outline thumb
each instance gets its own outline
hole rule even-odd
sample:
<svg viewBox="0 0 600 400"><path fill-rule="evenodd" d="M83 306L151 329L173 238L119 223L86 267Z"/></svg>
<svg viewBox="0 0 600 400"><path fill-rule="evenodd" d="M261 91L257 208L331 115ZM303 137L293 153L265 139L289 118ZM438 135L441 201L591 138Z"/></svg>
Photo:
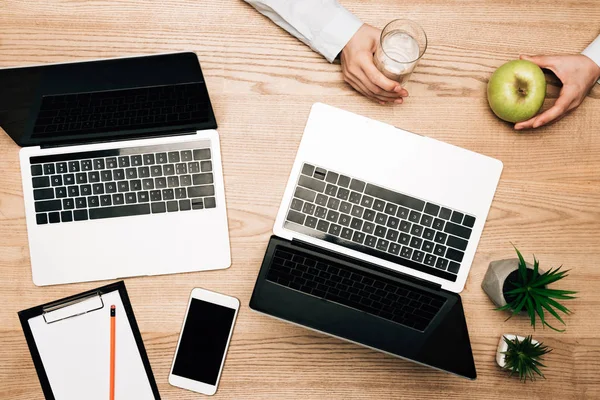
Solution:
<svg viewBox="0 0 600 400"><path fill-rule="evenodd" d="M553 57L549 56L534 56L520 55L519 59L532 62L539 66L539 67L554 70L554 61Z"/></svg>

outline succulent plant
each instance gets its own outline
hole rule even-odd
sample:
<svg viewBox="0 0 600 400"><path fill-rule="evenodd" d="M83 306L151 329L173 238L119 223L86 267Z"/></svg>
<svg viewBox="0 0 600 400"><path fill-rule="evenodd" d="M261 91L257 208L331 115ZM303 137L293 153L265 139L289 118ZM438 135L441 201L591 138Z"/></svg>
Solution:
<svg viewBox="0 0 600 400"><path fill-rule="evenodd" d="M557 331L562 331L551 326L545 319L545 310L557 319L564 325L566 324L556 310L566 314L570 313L569 309L561 304L558 300L574 299L571 295L577 293L573 291L550 289L546 286L566 277L569 270L565 270L561 271L562 266L555 269L551 269L543 273L539 274L539 261L534 257L534 266L532 271L528 269L525 261L519 250L515 248L519 260L517 280L507 282L512 288L504 292L505 297L507 304L502 307L497 308L497 310L512 310L512 314L506 319L508 319L524 310L526 311L531 320L531 324L535 329L536 319L536 314L540 318L542 325Z"/></svg>
<svg viewBox="0 0 600 400"><path fill-rule="evenodd" d="M524 382L528 380L534 381L538 375L545 379L545 377L539 367L546 367L542 363L541 357L553 350L540 343L533 343L531 334L521 340L517 337L511 340L506 337L503 338L508 347L504 354L505 368L510 371L509 376L518 375L520 380Z"/></svg>

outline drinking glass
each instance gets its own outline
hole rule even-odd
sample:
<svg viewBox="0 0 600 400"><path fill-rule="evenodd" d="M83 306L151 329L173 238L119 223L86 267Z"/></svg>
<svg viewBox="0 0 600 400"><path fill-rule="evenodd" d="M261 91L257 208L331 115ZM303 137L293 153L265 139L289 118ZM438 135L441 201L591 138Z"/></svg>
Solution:
<svg viewBox="0 0 600 400"><path fill-rule="evenodd" d="M407 81L418 62L425 53L427 46L427 37L422 27L414 21L406 19L398 19L392 21L385 26L381 34L381 37L374 56L374 62L378 69L387 77L403 85Z"/></svg>

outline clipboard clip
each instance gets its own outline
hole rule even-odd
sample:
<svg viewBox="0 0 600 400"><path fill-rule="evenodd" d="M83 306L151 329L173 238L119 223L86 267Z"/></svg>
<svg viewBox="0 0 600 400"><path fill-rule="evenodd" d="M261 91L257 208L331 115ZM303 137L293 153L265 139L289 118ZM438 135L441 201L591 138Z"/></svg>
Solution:
<svg viewBox="0 0 600 400"><path fill-rule="evenodd" d="M46 324L50 324L89 313L104 308L104 304L100 291L90 294L82 295L65 302L52 303L43 308L43 318Z"/></svg>

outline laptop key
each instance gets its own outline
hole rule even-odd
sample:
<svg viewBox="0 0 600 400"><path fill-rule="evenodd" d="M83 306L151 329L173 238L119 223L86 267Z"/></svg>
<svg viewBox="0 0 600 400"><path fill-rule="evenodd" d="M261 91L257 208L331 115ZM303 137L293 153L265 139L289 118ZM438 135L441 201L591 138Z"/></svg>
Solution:
<svg viewBox="0 0 600 400"><path fill-rule="evenodd" d="M454 273L458 273L458 272L460 268L460 264L455 262L450 262L448 266L448 271Z"/></svg>
<svg viewBox="0 0 600 400"><path fill-rule="evenodd" d="M168 162L167 154L163 152L156 154L156 162L160 164L164 164Z"/></svg>
<svg viewBox="0 0 600 400"><path fill-rule="evenodd" d="M187 192L185 188L182 188L180 187L175 189L175 196L177 199L181 199L186 198L187 194Z"/></svg>
<svg viewBox="0 0 600 400"><path fill-rule="evenodd" d="M48 163L50 164L44 164L43 167L45 176L46 175L53 175L56 173L55 166L53 163Z"/></svg>
<svg viewBox="0 0 600 400"><path fill-rule="evenodd" d="M302 211L303 213L309 215L313 215L315 209L315 205L311 203L307 202L306 201L302 209Z"/></svg>
<svg viewBox="0 0 600 400"><path fill-rule="evenodd" d="M339 188L337 194L336 198L343 200L348 200L350 192L348 189L343 188Z"/></svg>
<svg viewBox="0 0 600 400"><path fill-rule="evenodd" d="M124 195L126 204L132 204L136 202L136 196L135 192L129 192Z"/></svg>
<svg viewBox="0 0 600 400"><path fill-rule="evenodd" d="M167 201L167 212L174 212L179 211L178 205L178 201L172 200L174 201Z"/></svg>
<svg viewBox="0 0 600 400"><path fill-rule="evenodd" d="M436 244L433 253L436 254L438 256L444 256L445 253L447 248L445 246L438 244Z"/></svg>
<svg viewBox="0 0 600 400"><path fill-rule="evenodd" d="M415 237L412 237L410 243L410 247L414 248L415 249L420 249L422 245L423 240L419 238Z"/></svg>
<svg viewBox="0 0 600 400"><path fill-rule="evenodd" d="M449 261L446 259L439 257L438 258L434 267L442 270L446 270L448 266Z"/></svg>
<svg viewBox="0 0 600 400"><path fill-rule="evenodd" d="M448 235L441 232L436 232L434 240L436 243L445 244L446 240Z"/></svg>
<svg viewBox="0 0 600 400"><path fill-rule="evenodd" d="M327 213L327 209L323 207L319 206L317 206L316 209L314 216L321 219L324 219Z"/></svg>
<svg viewBox="0 0 600 400"><path fill-rule="evenodd" d="M305 215L293 210L289 210L287 216L287 220L301 225L304 224L305 216Z"/></svg>
<svg viewBox="0 0 600 400"><path fill-rule="evenodd" d="M341 214L339 217L339 219L338 223L346 227L350 226L351 218L350 216L345 214ZM328 216L329 218L329 215Z"/></svg>
<svg viewBox="0 0 600 400"><path fill-rule="evenodd" d="M51 188L47 188L43 189L34 189L33 193L34 195L34 200L42 200L53 199L54 197L54 190Z"/></svg>
<svg viewBox="0 0 600 400"><path fill-rule="evenodd" d="M90 183L96 183L100 182L100 172L98 171L92 171L88 172L88 178Z"/></svg>
<svg viewBox="0 0 600 400"><path fill-rule="evenodd" d="M187 162L188 161L192 161L193 159L191 150L185 150L181 151L181 161Z"/></svg>
<svg viewBox="0 0 600 400"><path fill-rule="evenodd" d="M144 165L151 165L155 164L155 158L154 154L144 154L143 157L143 161Z"/></svg>
<svg viewBox="0 0 600 400"><path fill-rule="evenodd" d="M57 211L62 209L62 205L61 200L49 200L47 201L37 201L34 203L36 212L44 212Z"/></svg>
<svg viewBox="0 0 600 400"><path fill-rule="evenodd" d="M88 220L88 211L84 209L85 210L77 210L73 211L73 217L74 221L79 221Z"/></svg>
<svg viewBox="0 0 600 400"><path fill-rule="evenodd" d="M38 176L40 177L36 177L32 178L32 184L33 188L38 188L49 187L50 185L50 181L49 177L45 176Z"/></svg>
<svg viewBox="0 0 600 400"><path fill-rule="evenodd" d="M298 185L305 188L313 190L317 192L322 193L324 192L326 186L325 182L309 177L302 175L301 175L298 182Z"/></svg>
<svg viewBox="0 0 600 400"><path fill-rule="evenodd" d="M30 167L32 176L38 176L43 174L43 169L41 165L31 165Z"/></svg>
<svg viewBox="0 0 600 400"><path fill-rule="evenodd" d="M195 198L191 200L193 210L203 209L204 207L204 200L201 198Z"/></svg>
<svg viewBox="0 0 600 400"><path fill-rule="evenodd" d="M370 247L375 247L377 242L377 238L373 236L369 235L367 235L365 239L365 240L364 244Z"/></svg>
<svg viewBox="0 0 600 400"><path fill-rule="evenodd" d="M352 218L350 226L352 229L359 230L362 228L363 222L361 219L355 217L353 218Z"/></svg>
<svg viewBox="0 0 600 400"><path fill-rule="evenodd" d="M390 242L387 240L381 238L377 240L377 243L376 248L381 251L387 251L388 247Z"/></svg>
<svg viewBox="0 0 600 400"><path fill-rule="evenodd" d="M463 221L463 225L464 225L471 228L473 227L476 219L475 218L475 217L469 215L465 215Z"/></svg>
<svg viewBox="0 0 600 400"><path fill-rule="evenodd" d="M461 225L458 225L452 222L447 222L443 232L448 233L465 239L469 239L470 236L472 231L471 229Z"/></svg>
<svg viewBox="0 0 600 400"><path fill-rule="evenodd" d="M211 153L209 148L205 148L207 149L199 149L193 150L193 156L194 160L203 160L210 159L211 157Z"/></svg>
<svg viewBox="0 0 600 400"><path fill-rule="evenodd" d="M137 192L137 199L138 203L150 202L149 201L149 192L147 191L139 191L141 192Z"/></svg>
<svg viewBox="0 0 600 400"><path fill-rule="evenodd" d="M366 235L364 233L357 230L355 230L353 235L352 237L352 241L357 243L362 244Z"/></svg>
<svg viewBox="0 0 600 400"><path fill-rule="evenodd" d="M351 240L352 238L353 231L351 229L347 228L343 228L342 230L341 237L347 240Z"/></svg>
<svg viewBox="0 0 600 400"><path fill-rule="evenodd" d="M411 258L412 260L420 263L423 262L424 257L425 255L422 251L416 250L414 250Z"/></svg>
<svg viewBox="0 0 600 400"><path fill-rule="evenodd" d="M338 188L335 185L331 184L327 184L325 189L325 193L330 196L335 196Z"/></svg>
<svg viewBox="0 0 600 400"><path fill-rule="evenodd" d="M319 220L317 224L317 230L324 232L327 232L329 227L329 222L328 222L324 220Z"/></svg>
<svg viewBox="0 0 600 400"><path fill-rule="evenodd" d="M450 219L452 212L450 209L442 207L442 208L439 213L439 216L441 219L448 220Z"/></svg>
<svg viewBox="0 0 600 400"><path fill-rule="evenodd" d="M98 219L128 216L150 214L150 204L135 204L133 205L129 205L108 207L94 208L89 210L89 220Z"/></svg>
<svg viewBox="0 0 600 400"><path fill-rule="evenodd" d="M412 255L413 249L409 248L411 247L403 246L401 252L400 251L400 256L405 258L410 259Z"/></svg>
<svg viewBox="0 0 600 400"><path fill-rule="evenodd" d="M143 160L141 155L132 155L130 159L131 159L131 165L135 167L144 165L143 164Z"/></svg>
<svg viewBox="0 0 600 400"><path fill-rule="evenodd" d="M329 229L328 233L337 236L339 236L341 232L341 226L336 224L331 224L329 228Z"/></svg>
<svg viewBox="0 0 600 400"><path fill-rule="evenodd" d="M79 197L75 199L75 207L78 209L87 208L87 202L85 197Z"/></svg>
<svg viewBox="0 0 600 400"><path fill-rule="evenodd" d="M189 199L181 199L183 200L179 200L179 210L182 211L186 211L191 210L191 203Z"/></svg>
<svg viewBox="0 0 600 400"><path fill-rule="evenodd" d="M405 233L401 233L399 238L397 242L407 246L410 244L410 235L409 235Z"/></svg>
<svg viewBox="0 0 600 400"><path fill-rule="evenodd" d="M60 221L60 213L58 212L50 212L48 215L48 219L50 223L59 223Z"/></svg>
<svg viewBox="0 0 600 400"><path fill-rule="evenodd" d="M425 265L430 265L428 266L433 267L435 266L435 262L437 258L437 257L432 254L426 254L425 257Z"/></svg>
<svg viewBox="0 0 600 400"><path fill-rule="evenodd" d="M316 228L317 222L318 222L317 218L311 217L312 216L307 216L304 225L310 228Z"/></svg>
<svg viewBox="0 0 600 400"><path fill-rule="evenodd" d="M464 257L464 253L463 252L449 247L447 249L445 257L449 259L460 263Z"/></svg>
<svg viewBox="0 0 600 400"><path fill-rule="evenodd" d="M468 242L465 240L449 234L446 244L448 246L455 248L459 250L466 250Z"/></svg>
<svg viewBox="0 0 600 400"><path fill-rule="evenodd" d="M315 191L311 190L301 187L296 187L295 193L294 196L298 198L306 201L313 202L315 201L316 193Z"/></svg>
<svg viewBox="0 0 600 400"><path fill-rule="evenodd" d="M214 186L210 185L205 185L203 186L198 186L188 187L187 189L188 193L188 197L192 198L193 197L198 197L213 196L215 195Z"/></svg>

